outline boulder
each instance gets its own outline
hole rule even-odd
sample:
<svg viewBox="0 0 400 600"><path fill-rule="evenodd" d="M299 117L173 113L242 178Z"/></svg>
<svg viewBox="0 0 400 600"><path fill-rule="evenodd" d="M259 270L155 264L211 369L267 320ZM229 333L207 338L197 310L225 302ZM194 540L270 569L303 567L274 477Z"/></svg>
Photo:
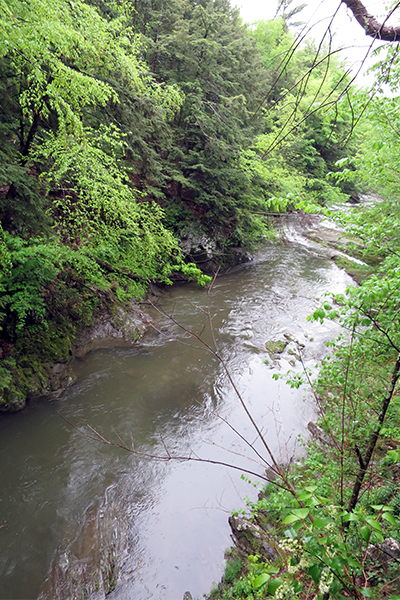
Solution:
<svg viewBox="0 0 400 600"><path fill-rule="evenodd" d="M319 425L311 421L307 424L307 427L309 431L314 439L319 441L322 444L328 446L332 446L332 441Z"/></svg>
<svg viewBox="0 0 400 600"><path fill-rule="evenodd" d="M257 525L242 517L230 516L228 520L232 531L232 539L235 545L241 550L247 554L259 554L267 559L272 561L276 559L278 555L267 539L264 530Z"/></svg>
<svg viewBox="0 0 400 600"><path fill-rule="evenodd" d="M383 566L390 562L394 560L399 561L400 559L400 543L393 538L387 538L382 542L376 545L370 545L368 548L367 553L370 559L374 562L378 563Z"/></svg>
<svg viewBox="0 0 400 600"><path fill-rule="evenodd" d="M283 340L279 340L279 339L274 340L272 339L273 340L268 340L265 344L265 346L269 354L270 354L271 358L275 358L277 354L282 354L285 350L289 343L288 339Z"/></svg>

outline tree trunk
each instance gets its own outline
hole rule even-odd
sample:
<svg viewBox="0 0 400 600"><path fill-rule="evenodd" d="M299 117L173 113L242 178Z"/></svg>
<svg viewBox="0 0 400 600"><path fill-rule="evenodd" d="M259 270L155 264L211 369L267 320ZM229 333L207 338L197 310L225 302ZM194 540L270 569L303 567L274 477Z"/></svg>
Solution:
<svg viewBox="0 0 400 600"><path fill-rule="evenodd" d="M382 426L384 422L388 408L393 397L395 390L396 384L400 376L400 355L399 353L393 370L391 380L384 399L382 405L378 420L378 428L372 433L365 456L363 459L357 447L356 451L359 459L359 468L356 479L353 486L352 495L348 507L349 512L353 511L357 503L361 487L378 440Z"/></svg>

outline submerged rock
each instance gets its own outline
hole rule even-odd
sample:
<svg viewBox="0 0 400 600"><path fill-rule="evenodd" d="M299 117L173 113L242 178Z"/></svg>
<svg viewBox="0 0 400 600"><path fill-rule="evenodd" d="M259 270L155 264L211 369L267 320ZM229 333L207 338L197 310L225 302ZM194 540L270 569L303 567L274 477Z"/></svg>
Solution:
<svg viewBox="0 0 400 600"><path fill-rule="evenodd" d="M42 587L38 600L69 600L78 599L103 600L115 588L124 555L128 542L128 519L122 505L116 499L110 502L106 500L99 508L91 508L85 516L78 532L72 540L57 551L53 559L50 571Z"/></svg>

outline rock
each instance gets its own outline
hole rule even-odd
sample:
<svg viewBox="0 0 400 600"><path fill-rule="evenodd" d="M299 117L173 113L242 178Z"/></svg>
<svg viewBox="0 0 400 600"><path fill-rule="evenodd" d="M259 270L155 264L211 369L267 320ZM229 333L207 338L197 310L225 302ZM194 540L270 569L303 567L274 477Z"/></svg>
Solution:
<svg viewBox="0 0 400 600"><path fill-rule="evenodd" d="M186 591L183 596L183 600L193 600L192 597L191 593L188 591Z"/></svg>
<svg viewBox="0 0 400 600"><path fill-rule="evenodd" d="M75 356L81 358L87 354L90 350L115 346L130 346L140 341L148 326L149 317L146 315L133 304L129 312L119 307L113 316L106 314L101 316L92 327L88 327L81 331L76 340L76 345Z"/></svg>
<svg viewBox="0 0 400 600"><path fill-rule="evenodd" d="M329 437L323 430L320 426L315 423L310 421L307 425L307 427L314 439L318 440L321 443L328 446L332 446L332 441Z"/></svg>
<svg viewBox="0 0 400 600"><path fill-rule="evenodd" d="M288 333L285 333L284 332L283 337L285 337L287 341L288 339L288 342L294 342L296 341L294 337L292 335Z"/></svg>
<svg viewBox="0 0 400 600"><path fill-rule="evenodd" d="M263 351L261 349L256 346L246 343L244 343L244 347L245 347L253 354L259 354Z"/></svg>
<svg viewBox="0 0 400 600"><path fill-rule="evenodd" d="M277 354L282 354L289 343L289 340L281 340L277 339L279 340L268 340L265 344L265 346L267 350L271 357L271 358L275 358Z"/></svg>
<svg viewBox="0 0 400 600"><path fill-rule="evenodd" d="M48 388L49 392L53 397L57 397L67 386L70 379L70 364L66 363L57 363L54 365L47 365L48 381Z"/></svg>
<svg viewBox="0 0 400 600"><path fill-rule="evenodd" d="M400 560L400 544L393 538L387 538L379 544L375 545L370 545L368 548L367 553L370 559L375 562L379 563L383 566L390 562L394 560Z"/></svg>
<svg viewBox="0 0 400 600"><path fill-rule="evenodd" d="M266 538L265 533L262 528L242 517L231 516L228 520L232 531L232 538L235 545L247 554L259 554L272 561L276 559L278 555L274 549L269 543Z"/></svg>
<svg viewBox="0 0 400 600"><path fill-rule="evenodd" d="M301 359L301 357L295 349L291 348L290 347L287 351L287 353L293 357L295 361L300 361Z"/></svg>
<svg viewBox="0 0 400 600"><path fill-rule="evenodd" d="M198 228L192 225L181 230L179 234L181 248L183 253L191 262L195 262L205 273L212 274L222 266L222 270L251 261L254 256L238 247L226 246L224 238L216 238L208 236Z"/></svg>
<svg viewBox="0 0 400 600"><path fill-rule="evenodd" d="M4 388L0 390L0 412L17 412L21 410L25 407L25 402L24 398L20 397L16 392Z"/></svg>
<svg viewBox="0 0 400 600"><path fill-rule="evenodd" d="M106 596L114 590L123 562L124 553L128 545L128 536L129 516L124 505L120 502L116 490L109 493L117 498L106 499L99 507L92 506L88 509L83 520L79 525L78 531L67 534L73 539L66 539L55 553L49 573L40 590L38 600L69 600L81 598L93 600L105 600Z"/></svg>

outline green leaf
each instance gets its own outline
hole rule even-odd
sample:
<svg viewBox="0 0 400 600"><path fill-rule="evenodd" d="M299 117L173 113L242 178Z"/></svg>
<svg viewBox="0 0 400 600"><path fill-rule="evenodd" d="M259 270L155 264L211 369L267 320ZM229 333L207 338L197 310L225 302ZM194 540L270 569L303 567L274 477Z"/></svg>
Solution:
<svg viewBox="0 0 400 600"><path fill-rule="evenodd" d="M273 573L274 574L279 573L280 569L279 567L273 565L269 565L266 567L266 571L269 573Z"/></svg>
<svg viewBox="0 0 400 600"><path fill-rule="evenodd" d="M308 508L301 508L297 509L293 509L292 512L292 513L297 516L301 519L305 519L308 516L309 512Z"/></svg>
<svg viewBox="0 0 400 600"><path fill-rule="evenodd" d="M392 511L393 509L392 507L385 505L371 505L371 509L372 507L374 510L387 512L388 511Z"/></svg>
<svg viewBox="0 0 400 600"><path fill-rule="evenodd" d="M367 598L373 598L374 594L372 589L370 588L363 588L361 591L362 595Z"/></svg>
<svg viewBox="0 0 400 600"><path fill-rule="evenodd" d="M260 588L268 582L271 578L271 576L270 575L266 573L262 573L256 577L254 581L253 586L254 589L258 589Z"/></svg>
<svg viewBox="0 0 400 600"><path fill-rule="evenodd" d="M395 462L400 462L400 451L396 450L389 450L387 453L392 459Z"/></svg>
<svg viewBox="0 0 400 600"><path fill-rule="evenodd" d="M278 578L275 578L270 580L268 585L267 592L268 594L275 595L275 593L278 588L283 582L282 580Z"/></svg>
<svg viewBox="0 0 400 600"><path fill-rule="evenodd" d="M343 567L347 565L348 561L347 556L342 556L338 555L333 557L331 561L327 563L332 567L332 569L339 571L343 568Z"/></svg>
<svg viewBox="0 0 400 600"><path fill-rule="evenodd" d="M293 514L289 514L284 520L283 523L286 524L290 524L300 520L300 517Z"/></svg>
<svg viewBox="0 0 400 600"><path fill-rule="evenodd" d="M293 527L286 529L284 532L285 536L289 538L293 539L297 537L297 533L295 529Z"/></svg>
<svg viewBox="0 0 400 600"><path fill-rule="evenodd" d="M309 492L304 492L298 496L297 499L299 501L303 502L311 498L312 496L313 495Z"/></svg>
<svg viewBox="0 0 400 600"><path fill-rule="evenodd" d="M378 543L382 543L384 541L384 537L381 532L375 531L373 533L373 538L375 538L375 540L372 540L374 541L376 540Z"/></svg>
<svg viewBox="0 0 400 600"><path fill-rule="evenodd" d="M347 564L355 568L361 568L361 564L358 561L351 557L348 557L347 560Z"/></svg>
<svg viewBox="0 0 400 600"><path fill-rule="evenodd" d="M348 522L350 520L350 516L352 513L345 512L344 514L343 512L342 518L343 522Z"/></svg>
<svg viewBox="0 0 400 600"><path fill-rule="evenodd" d="M318 585L321 577L322 569L323 568L320 563L317 563L308 568L308 573L312 578L317 585Z"/></svg>
<svg viewBox="0 0 400 600"><path fill-rule="evenodd" d="M341 583L338 579L334 578L334 579L330 587L330 591L331 597L334 597L337 593L343 587Z"/></svg>
<svg viewBox="0 0 400 600"><path fill-rule="evenodd" d="M371 535L371 528L366 525L360 529L361 538L362 537L366 543L368 543Z"/></svg>
<svg viewBox="0 0 400 600"><path fill-rule="evenodd" d="M348 517L348 520L353 522L357 522L360 521L360 517L356 514L352 512L351 512Z"/></svg>
<svg viewBox="0 0 400 600"><path fill-rule="evenodd" d="M386 520L387 521L391 524L394 525L396 525L396 521L392 514L389 512L384 512L382 515L382 519Z"/></svg>
<svg viewBox="0 0 400 600"><path fill-rule="evenodd" d="M381 532L382 528L380 523L371 517L366 517L365 520L372 528L380 532Z"/></svg>
<svg viewBox="0 0 400 600"><path fill-rule="evenodd" d="M317 517L314 521L312 525L314 530L315 529L325 528L327 524L332 522L329 518L325 518Z"/></svg>

